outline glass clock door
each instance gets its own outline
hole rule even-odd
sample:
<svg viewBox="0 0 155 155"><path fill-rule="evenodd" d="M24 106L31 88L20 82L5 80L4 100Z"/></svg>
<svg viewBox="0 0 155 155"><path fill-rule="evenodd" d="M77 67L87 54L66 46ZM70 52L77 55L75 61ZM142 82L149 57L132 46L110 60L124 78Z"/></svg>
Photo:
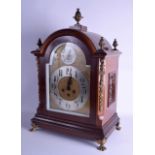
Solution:
<svg viewBox="0 0 155 155"><path fill-rule="evenodd" d="M84 116L88 117L89 116L90 108L89 91L90 85L90 66L86 64L86 60L83 52L81 48L75 44L69 42L60 44L53 49L51 53L50 60L49 64L46 64L46 96L47 102L46 104L47 110L73 115Z"/></svg>

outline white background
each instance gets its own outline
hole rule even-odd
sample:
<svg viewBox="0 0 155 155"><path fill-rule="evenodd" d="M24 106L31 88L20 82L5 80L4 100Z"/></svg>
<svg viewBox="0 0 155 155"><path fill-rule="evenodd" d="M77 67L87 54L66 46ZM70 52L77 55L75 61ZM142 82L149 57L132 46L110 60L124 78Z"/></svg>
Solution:
<svg viewBox="0 0 155 155"><path fill-rule="evenodd" d="M134 87L133 91L134 95L134 153L135 155L139 154L143 155L148 154L155 154L154 145L154 133L155 129L154 122L154 91L153 89L155 85L154 80L155 76L154 71L154 46L154 37L155 33L154 29L155 25L154 18L154 1L152 0L142 1L134 1L134 65ZM1 37L0 36L1 46L1 57L0 66L1 74L0 78L1 90L1 118L0 116L1 127L0 131L1 143L2 146L0 150L1 154L21 154L20 151L20 110L20 73L21 75L20 68L20 26L20 1L10 1L6 0L6 1L1 2L0 9L1 27L0 31ZM112 141L114 141L114 137L111 137ZM51 147L51 143L47 144ZM115 135L119 136L119 134L115 134ZM72 141L75 141L74 137ZM40 132L35 132L38 134ZM127 134L129 132L124 132ZM110 39L106 37L108 40ZM48 136L52 134L50 133ZM34 138L38 136L36 135ZM110 147L111 149L114 147Z"/></svg>
<svg viewBox="0 0 155 155"><path fill-rule="evenodd" d="M120 57L120 62L118 88L118 113L121 119L122 130L119 132L114 132L108 140L106 144L107 148L106 152L103 154L107 154L124 155L122 154L131 155L132 153L132 0L116 0L118 1L110 0L106 1L96 0L79 0L75 1L69 0L46 0L46 2L42 0L22 0L22 5L22 52L22 90L22 155L47 155L49 154L56 155L68 154L66 155L76 154L78 155L84 152L94 155L102 153L96 150L97 145L96 142L88 141L81 139L77 139L77 138L45 131L43 129L35 133L30 133L28 130L31 124L30 120L35 114L38 103L37 71L36 62L34 56L29 53L37 48L36 44L39 37L43 40L53 32L59 29L68 27L76 23L72 18L77 8L80 8L84 18L81 23L84 25L88 26L88 30L102 35L112 44L114 38L117 38L119 45L119 50L123 53Z"/></svg>

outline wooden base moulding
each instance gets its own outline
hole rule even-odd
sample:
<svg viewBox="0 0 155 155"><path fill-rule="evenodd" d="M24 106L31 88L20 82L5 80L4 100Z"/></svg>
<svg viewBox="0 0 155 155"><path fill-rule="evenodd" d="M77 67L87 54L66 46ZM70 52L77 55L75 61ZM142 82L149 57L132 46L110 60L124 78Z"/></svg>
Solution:
<svg viewBox="0 0 155 155"><path fill-rule="evenodd" d="M102 127L98 127L94 125L90 124L83 124L81 123L79 124L67 121L63 121L63 123L60 119L59 121L55 119L48 119L43 116L39 115L36 115L32 120L32 127L31 131L35 131L36 129L41 128L49 129L52 131L54 131L66 134L77 136L82 138L86 138L92 140L97 141L101 144L98 149L101 148L100 150L105 150L102 146L103 141L108 138L108 137L115 128L118 130L120 129L119 124L120 120L116 112Z"/></svg>

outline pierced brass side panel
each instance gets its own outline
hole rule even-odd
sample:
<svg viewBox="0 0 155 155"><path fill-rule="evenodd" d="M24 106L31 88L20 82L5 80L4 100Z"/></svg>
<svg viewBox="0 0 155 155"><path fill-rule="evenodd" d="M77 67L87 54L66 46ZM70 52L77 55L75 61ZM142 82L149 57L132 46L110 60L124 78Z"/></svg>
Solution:
<svg viewBox="0 0 155 155"><path fill-rule="evenodd" d="M115 102L116 96L116 73L109 73L108 76L108 107L113 103Z"/></svg>

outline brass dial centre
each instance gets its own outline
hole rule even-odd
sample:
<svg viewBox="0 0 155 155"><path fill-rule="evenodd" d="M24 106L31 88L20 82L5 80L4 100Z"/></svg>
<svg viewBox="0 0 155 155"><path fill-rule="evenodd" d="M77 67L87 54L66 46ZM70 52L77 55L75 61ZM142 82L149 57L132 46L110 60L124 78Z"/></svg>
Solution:
<svg viewBox="0 0 155 155"><path fill-rule="evenodd" d="M63 99L68 100L70 101L75 99L79 96L80 92L80 88L79 84L77 80L70 76L66 77L65 77L60 80L58 84L58 88L59 92L60 95Z"/></svg>

